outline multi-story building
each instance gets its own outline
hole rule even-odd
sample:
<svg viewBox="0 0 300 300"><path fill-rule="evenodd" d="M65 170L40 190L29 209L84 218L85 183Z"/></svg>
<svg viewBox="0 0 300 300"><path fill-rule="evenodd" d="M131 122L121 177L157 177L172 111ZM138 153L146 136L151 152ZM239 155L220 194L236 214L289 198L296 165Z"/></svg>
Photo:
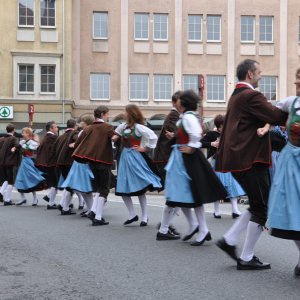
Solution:
<svg viewBox="0 0 300 300"><path fill-rule="evenodd" d="M2 128L10 121L24 124L28 123L28 104L32 104L34 109L34 122L43 123L52 120L63 123L67 117L71 116L72 103L71 98L72 89L71 82L72 60L71 56L72 46L71 42L72 10L72 0L0 0L0 63L1 67L0 78L0 106L13 106L13 119L2 118L0 124Z"/></svg>
<svg viewBox="0 0 300 300"><path fill-rule="evenodd" d="M112 118L120 118L125 104L134 103L140 106L147 117L166 113L170 107L170 97L175 90L191 88L199 91L199 75L203 75L204 81L203 98L204 116L213 116L217 113L225 111L228 100L236 82L235 71L237 64L244 59L251 58L260 61L263 71L263 77L260 83L260 90L272 101L294 94L293 78L300 61L300 4L298 0L277 0L271 1L251 0L158 0L86 0L73 2L73 85L74 115L78 116L83 113L90 111L92 107L102 104L110 105Z"/></svg>

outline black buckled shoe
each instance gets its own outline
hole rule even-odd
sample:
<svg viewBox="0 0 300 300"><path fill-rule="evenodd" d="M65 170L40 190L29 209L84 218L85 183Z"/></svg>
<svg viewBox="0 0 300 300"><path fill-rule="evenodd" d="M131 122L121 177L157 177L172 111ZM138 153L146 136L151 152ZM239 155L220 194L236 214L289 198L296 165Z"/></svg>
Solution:
<svg viewBox="0 0 300 300"><path fill-rule="evenodd" d="M45 200L47 202L51 201L50 200L50 199L46 194L43 198L43 200Z"/></svg>
<svg viewBox="0 0 300 300"><path fill-rule="evenodd" d="M294 270L294 276L296 277L300 277L300 267L297 265Z"/></svg>
<svg viewBox="0 0 300 300"><path fill-rule="evenodd" d="M94 220L96 215L95 214L92 210L88 215L87 213L87 216L89 219L93 221Z"/></svg>
<svg viewBox="0 0 300 300"><path fill-rule="evenodd" d="M180 236L180 233L175 229L177 228L174 228L171 224L169 227L169 231L173 234L179 236Z"/></svg>
<svg viewBox="0 0 300 300"><path fill-rule="evenodd" d="M212 238L210 232L208 232L204 238L200 241L195 241L191 242L191 244L189 245L194 246L200 246L206 241L210 241Z"/></svg>
<svg viewBox="0 0 300 300"><path fill-rule="evenodd" d="M22 200L22 201L17 203L16 206L20 206L27 203L26 199Z"/></svg>
<svg viewBox="0 0 300 300"><path fill-rule="evenodd" d="M104 218L100 219L102 220L93 219L92 224L92 226L97 226L108 225L109 223L107 220L106 222Z"/></svg>
<svg viewBox="0 0 300 300"><path fill-rule="evenodd" d="M50 210L57 209L57 208L56 204L52 204L54 205L47 205L47 210Z"/></svg>
<svg viewBox="0 0 300 300"><path fill-rule="evenodd" d="M156 240L176 240L181 238L179 237L181 236L175 235L169 231L165 234L158 232L157 233Z"/></svg>
<svg viewBox="0 0 300 300"><path fill-rule="evenodd" d="M126 220L123 225L128 225L134 222L138 221L138 216L137 215L131 219Z"/></svg>
<svg viewBox="0 0 300 300"><path fill-rule="evenodd" d="M271 265L269 263L261 262L258 257L254 256L253 257L249 262L243 260L239 258L237 261L237 270L260 270L271 269Z"/></svg>
<svg viewBox="0 0 300 300"><path fill-rule="evenodd" d="M237 261L236 246L232 245L230 245L226 242L224 238L218 240L216 244L219 248L229 255L233 260Z"/></svg>
<svg viewBox="0 0 300 300"><path fill-rule="evenodd" d="M75 212L70 209L67 211L61 210L61 215L74 215L77 213Z"/></svg>
<svg viewBox="0 0 300 300"><path fill-rule="evenodd" d="M239 217L240 215L241 214L233 213L232 214L232 218L235 219Z"/></svg>
<svg viewBox="0 0 300 300"><path fill-rule="evenodd" d="M4 201L4 206L11 206L16 204L11 201Z"/></svg>
<svg viewBox="0 0 300 300"><path fill-rule="evenodd" d="M199 226L197 226L192 233L185 236L184 236L182 240L185 241L186 241L192 238L199 230Z"/></svg>
<svg viewBox="0 0 300 300"><path fill-rule="evenodd" d="M141 221L140 226L141 227L146 227L148 225L147 222L143 221Z"/></svg>
<svg viewBox="0 0 300 300"><path fill-rule="evenodd" d="M219 219L221 219L221 215L216 215L218 214L213 213L214 218Z"/></svg>

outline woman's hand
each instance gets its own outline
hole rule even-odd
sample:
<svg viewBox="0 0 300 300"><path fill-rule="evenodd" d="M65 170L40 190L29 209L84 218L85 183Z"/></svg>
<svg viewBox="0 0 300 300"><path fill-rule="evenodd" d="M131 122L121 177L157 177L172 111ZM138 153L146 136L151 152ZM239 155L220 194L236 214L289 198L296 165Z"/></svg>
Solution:
<svg viewBox="0 0 300 300"><path fill-rule="evenodd" d="M115 134L116 135L111 136L113 137L111 138L113 142L117 142L118 141L120 137L119 136Z"/></svg>
<svg viewBox="0 0 300 300"><path fill-rule="evenodd" d="M144 147L137 146L133 146L132 148L137 151L140 152L144 152L148 151L148 148Z"/></svg>
<svg viewBox="0 0 300 300"><path fill-rule="evenodd" d="M266 134L267 134L270 128L270 125L268 124L267 123L264 127L260 128L257 129L257 133L258 137L262 137Z"/></svg>
<svg viewBox="0 0 300 300"><path fill-rule="evenodd" d="M187 146L180 146L179 149L180 152L187 154L191 154L195 152L195 148Z"/></svg>
<svg viewBox="0 0 300 300"><path fill-rule="evenodd" d="M75 147L75 143L71 143L70 145L69 143L69 148L74 148Z"/></svg>
<svg viewBox="0 0 300 300"><path fill-rule="evenodd" d="M174 132L166 131L166 134L165 135L167 139L172 139L175 135L175 133Z"/></svg>
<svg viewBox="0 0 300 300"><path fill-rule="evenodd" d="M16 147L12 147L14 148L11 148L11 152L14 153L16 151Z"/></svg>
<svg viewBox="0 0 300 300"><path fill-rule="evenodd" d="M219 139L215 140L217 141L211 142L211 147L218 148L219 146Z"/></svg>

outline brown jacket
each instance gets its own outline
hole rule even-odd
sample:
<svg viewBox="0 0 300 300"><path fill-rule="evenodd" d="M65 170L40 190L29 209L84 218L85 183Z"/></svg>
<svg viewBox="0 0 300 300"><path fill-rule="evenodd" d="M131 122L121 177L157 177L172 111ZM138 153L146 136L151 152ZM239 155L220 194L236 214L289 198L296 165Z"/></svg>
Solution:
<svg viewBox="0 0 300 300"><path fill-rule="evenodd" d="M172 109L165 119L160 135L158 139L157 145L154 153L154 157L153 161L157 163L163 163L167 162L171 153L172 149L171 147L176 143L176 139L175 137L171 139L167 139L165 135L167 130L168 131L177 133L176 132L176 124L179 119L179 113L176 109Z"/></svg>
<svg viewBox="0 0 300 300"><path fill-rule="evenodd" d="M58 137L55 143L56 158L57 160L56 162L57 166L68 166L72 165L73 161L72 155L74 151L74 149L69 147L69 144L74 143L77 139L78 135L78 131L76 130L72 130L68 129L65 133Z"/></svg>
<svg viewBox="0 0 300 300"><path fill-rule="evenodd" d="M80 160L92 162L97 162L112 165L113 163L113 159L112 142L111 137L115 134L112 126L104 122L96 122L84 129L84 130L75 143L75 150L72 157L76 160Z"/></svg>
<svg viewBox="0 0 300 300"><path fill-rule="evenodd" d="M260 163L268 166L271 165L271 147L269 133L262 137L258 137L257 133L257 129L264 126L266 123L275 124L285 124L288 115L275 107L267 101L263 94L248 87L241 87L235 89L229 101L227 112L220 140L219 148L216 160L216 171L227 172L243 171L251 168L254 163Z"/></svg>
<svg viewBox="0 0 300 300"><path fill-rule="evenodd" d="M20 155L19 150L20 148L17 137L10 135L6 135L3 139L1 143L0 154L0 165L5 166L17 166L19 162ZM16 151L15 152L11 152L12 147L16 147Z"/></svg>
<svg viewBox="0 0 300 300"><path fill-rule="evenodd" d="M57 139L57 135L55 134L47 133L44 137L42 141L37 150L37 155L35 163L36 166L43 167L55 167L56 165L55 143Z"/></svg>

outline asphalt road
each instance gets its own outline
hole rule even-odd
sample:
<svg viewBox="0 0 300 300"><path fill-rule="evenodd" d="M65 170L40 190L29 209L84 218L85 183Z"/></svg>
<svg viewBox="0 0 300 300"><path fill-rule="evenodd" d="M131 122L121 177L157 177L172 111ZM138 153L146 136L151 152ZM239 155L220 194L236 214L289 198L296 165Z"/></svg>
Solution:
<svg viewBox="0 0 300 300"><path fill-rule="evenodd" d="M120 198L110 195L105 211L105 218L111 223L107 226L92 227L90 221L77 215L73 216L61 216L57 210L46 211L45 203L41 200L38 207L33 207L29 204L21 207L4 207L0 204L0 224L1 228L0 241L0 300L37 299L150 299L277 299L300 299L300 279L293 278L293 269L299 257L293 242L276 239L264 233L257 246L256 255L272 264L272 269L263 271L237 271L234 262L215 246L215 242L232 224L229 204L221 204L221 210L225 213L220 220L213 219L211 212L207 213L207 220L213 239L200 247L191 247L188 242L176 241L156 241L156 224L159 222L164 202L163 196L149 195L149 226L141 228L138 223L125 227L121 224L127 219L127 212ZM180 232L185 233L186 227L185 218L181 215L172 222ZM208 206L206 210L211 211L212 206ZM140 207L136 206L138 213Z"/></svg>

